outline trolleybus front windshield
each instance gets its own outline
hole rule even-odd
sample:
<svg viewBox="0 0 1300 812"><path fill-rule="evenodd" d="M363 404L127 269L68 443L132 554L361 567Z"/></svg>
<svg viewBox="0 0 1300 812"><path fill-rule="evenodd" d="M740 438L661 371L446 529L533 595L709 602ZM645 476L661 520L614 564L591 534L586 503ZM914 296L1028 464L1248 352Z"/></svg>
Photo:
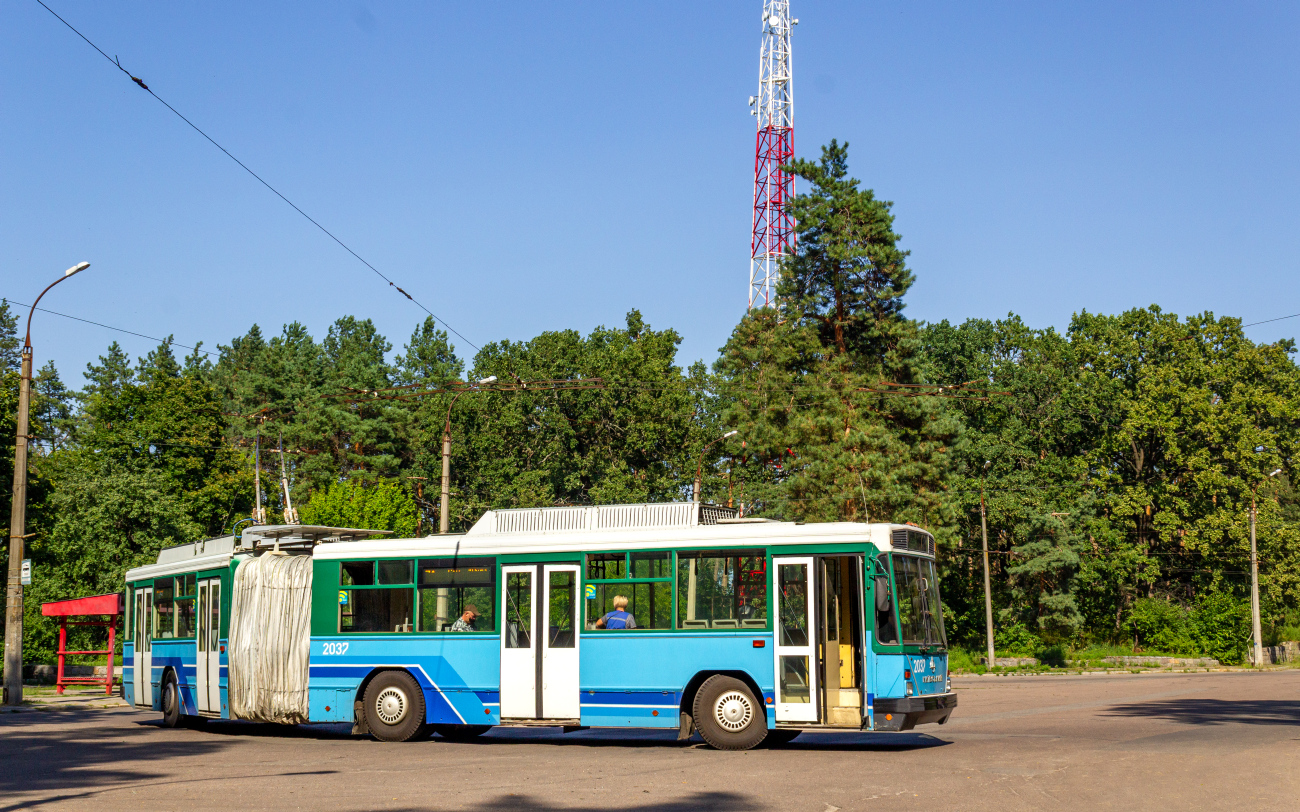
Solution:
<svg viewBox="0 0 1300 812"><path fill-rule="evenodd" d="M947 647L942 618L942 610L938 584L932 560L906 555L894 554L893 559L900 625L904 644Z"/></svg>

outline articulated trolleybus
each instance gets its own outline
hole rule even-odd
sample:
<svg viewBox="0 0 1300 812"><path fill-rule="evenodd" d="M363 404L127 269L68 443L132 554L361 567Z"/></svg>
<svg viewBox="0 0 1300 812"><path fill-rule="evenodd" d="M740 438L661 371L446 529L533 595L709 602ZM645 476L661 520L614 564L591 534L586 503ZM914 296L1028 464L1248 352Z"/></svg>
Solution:
<svg viewBox="0 0 1300 812"><path fill-rule="evenodd" d="M449 739L477 736L494 726L676 728L683 740L696 732L718 749L747 749L767 741L787 742L803 731L904 731L924 723L945 723L957 704L950 685L932 535L912 526L854 523L803 524L737 517L731 509L687 503L490 510L466 534L375 540L378 531L297 525L251 527L234 536L165 549L156 563L127 572L128 637L124 654L124 695L129 704L161 711L167 726L213 718L289 723L352 723L354 732L399 742L436 732Z"/></svg>

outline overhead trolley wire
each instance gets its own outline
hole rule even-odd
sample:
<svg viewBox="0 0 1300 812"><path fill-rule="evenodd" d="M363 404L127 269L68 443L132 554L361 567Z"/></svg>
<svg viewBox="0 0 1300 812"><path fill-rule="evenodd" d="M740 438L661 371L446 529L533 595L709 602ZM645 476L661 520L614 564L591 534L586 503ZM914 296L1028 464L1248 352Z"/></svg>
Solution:
<svg viewBox="0 0 1300 812"><path fill-rule="evenodd" d="M166 101L159 96L144 82L120 65L120 61L110 56L41 0L35 1L98 52L142 89L148 93L268 189L345 250L418 307L476 350L481 349L444 320L439 318L420 302L289 199Z"/></svg>

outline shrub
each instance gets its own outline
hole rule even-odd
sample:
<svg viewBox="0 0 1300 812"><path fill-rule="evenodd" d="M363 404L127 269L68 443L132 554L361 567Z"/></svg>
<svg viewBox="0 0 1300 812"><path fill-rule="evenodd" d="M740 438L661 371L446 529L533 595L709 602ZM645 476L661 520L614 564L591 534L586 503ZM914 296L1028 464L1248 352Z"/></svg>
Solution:
<svg viewBox="0 0 1300 812"><path fill-rule="evenodd" d="M995 630L995 647L999 656L1033 656L1043 645L1042 640L1019 621Z"/></svg>
<svg viewBox="0 0 1300 812"><path fill-rule="evenodd" d="M1191 615L1192 635L1200 652L1225 664L1235 664L1243 661L1251 637L1251 626L1249 602L1217 589L1203 593Z"/></svg>
<svg viewBox="0 0 1300 812"><path fill-rule="evenodd" d="M1062 644L1055 644L1041 648L1035 653L1035 657L1039 660L1040 664L1052 667L1066 667L1066 647Z"/></svg>
<svg viewBox="0 0 1300 812"><path fill-rule="evenodd" d="M1137 643L1148 649L1164 653L1183 655L1194 653L1197 647L1188 611L1181 606L1163 598L1142 598L1135 601L1131 609L1126 627Z"/></svg>

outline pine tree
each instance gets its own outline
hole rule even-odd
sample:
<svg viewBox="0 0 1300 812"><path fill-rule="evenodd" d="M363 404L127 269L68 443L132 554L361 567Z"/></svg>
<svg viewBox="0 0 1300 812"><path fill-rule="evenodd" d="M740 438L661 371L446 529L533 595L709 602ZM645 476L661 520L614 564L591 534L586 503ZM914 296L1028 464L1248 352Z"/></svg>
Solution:
<svg viewBox="0 0 1300 812"><path fill-rule="evenodd" d="M791 518L810 520L914 521L942 531L951 519L951 506L942 493L952 445L960 439L960 423L941 401L926 396L880 395L881 390L925 383L917 326L902 315L902 298L914 280L894 230L890 203L878 199L847 173L847 146L832 140L818 162L796 160L786 168L812 185L791 204L797 223L797 251L783 262L777 310L752 310L735 330L718 364L734 403L724 418L741 432L755 492L763 495L760 507Z"/></svg>

